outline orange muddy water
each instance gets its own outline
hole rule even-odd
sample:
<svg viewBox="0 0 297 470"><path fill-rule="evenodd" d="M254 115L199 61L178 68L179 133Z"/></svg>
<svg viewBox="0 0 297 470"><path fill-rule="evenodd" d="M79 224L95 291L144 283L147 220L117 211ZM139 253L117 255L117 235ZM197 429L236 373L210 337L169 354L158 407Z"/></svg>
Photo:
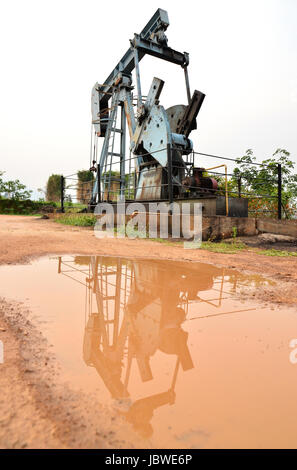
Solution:
<svg viewBox="0 0 297 470"><path fill-rule="evenodd" d="M164 448L297 447L297 366L290 343L297 335L297 309L257 304L252 295L253 290L272 282L255 275L251 276L201 263L116 258L99 256L67 256L42 258L29 265L0 267L1 295L25 302L30 308L31 317L51 345L61 368L62 379L74 389L96 394L99 403L105 404L131 424L135 431L153 447ZM251 288L251 296L242 295L242 289Z"/></svg>

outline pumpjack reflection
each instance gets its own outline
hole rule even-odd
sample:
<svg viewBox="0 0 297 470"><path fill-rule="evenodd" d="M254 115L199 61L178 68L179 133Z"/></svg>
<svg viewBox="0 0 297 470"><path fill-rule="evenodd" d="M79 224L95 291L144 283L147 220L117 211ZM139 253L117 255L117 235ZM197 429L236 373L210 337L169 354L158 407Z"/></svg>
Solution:
<svg viewBox="0 0 297 470"><path fill-rule="evenodd" d="M176 263L159 260L128 260L121 258L111 258L100 256L77 256L72 258L59 259L58 272L72 278L86 287L86 320L83 347L83 357L86 364L95 368L114 399L124 400L130 397L128 409L120 412L142 436L149 437L153 431L150 421L156 409L165 405L173 405L175 401L175 388L180 369L184 373L195 368L188 344L188 334L181 326L186 319L190 303L205 302L216 307L220 307L224 292L224 273L222 269L204 264L197 265L195 271L186 263ZM133 401L130 396L129 383L132 367L136 367L142 383L152 381L154 376L151 364L152 357L160 350L163 354L175 357L175 364L169 373L170 381L166 390ZM217 293L214 299L203 300L200 296L201 291L211 291ZM235 287L237 281L236 277L232 280Z"/></svg>

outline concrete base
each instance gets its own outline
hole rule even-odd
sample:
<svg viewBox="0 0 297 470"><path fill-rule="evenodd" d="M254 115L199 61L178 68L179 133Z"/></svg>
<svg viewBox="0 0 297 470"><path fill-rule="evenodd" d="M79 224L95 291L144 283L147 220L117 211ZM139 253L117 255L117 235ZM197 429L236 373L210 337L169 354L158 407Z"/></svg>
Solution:
<svg viewBox="0 0 297 470"><path fill-rule="evenodd" d="M215 197L204 197L206 198L202 198L183 200L175 200L174 202L178 204L181 208L183 204L190 204L190 213L193 214L194 212L194 204L199 203L203 204L202 205L202 212L203 216L215 216L217 213L217 198Z"/></svg>
<svg viewBox="0 0 297 470"><path fill-rule="evenodd" d="M297 220L284 220L262 219L243 217L241 217L211 216L213 217L203 217L202 221L203 233L203 240L217 240L229 238L233 236L234 226L236 229L236 236L253 236L262 233L269 233L288 236L297 239Z"/></svg>
<svg viewBox="0 0 297 470"><path fill-rule="evenodd" d="M204 241L209 240L218 240L234 236L234 228L237 236L252 236L257 234L258 232L256 228L256 219L252 218L233 217L221 216L214 216L206 217L202 216L202 238ZM153 214L145 213L143 218L140 216L144 213L137 213L139 214L125 215L125 224L135 218L135 224L139 222L138 230L143 231L149 231L150 219L151 217L151 224L154 218L155 221L157 233L154 234L155 239L160 237L160 227L162 223L163 230L165 229L163 216L158 213ZM113 218L113 223L116 228L123 223L123 218L116 213ZM177 236L172 233L172 216L168 214L168 235ZM194 230L194 216L190 214L189 229ZM182 217L180 214L180 227L182 227Z"/></svg>
<svg viewBox="0 0 297 470"><path fill-rule="evenodd" d="M202 203L202 214L207 217L212 216L226 216L226 200L224 196L210 196L208 197L199 198L191 199L193 198L185 199L175 199L173 203L180 206L181 209L183 205L190 205L190 213L193 214L194 212L194 205L198 203ZM228 216L231 217L248 217L248 199L244 198L228 198L228 205L229 209ZM161 204L167 206L169 205L168 201L151 202L142 200L131 202L127 201L123 203L126 207L131 204L142 204L146 209L146 211L149 211L149 204L155 204L159 205ZM121 203L113 203L114 213L116 213L119 206L121 206Z"/></svg>
<svg viewBox="0 0 297 470"><path fill-rule="evenodd" d="M242 198L228 197L228 217L248 217L248 198ZM216 215L220 215L225 216L226 214L226 198L223 196L218 196L216 199Z"/></svg>
<svg viewBox="0 0 297 470"><path fill-rule="evenodd" d="M254 236L260 233L269 233L289 236L297 239L297 220L287 220L259 219L251 217L242 217L219 215L215 215L217 198L204 198L203 203L204 207L202 221L202 234L203 240L218 240L232 237L236 232L236 236ZM150 217L155 217L158 233L159 233L161 220L160 213L156 212L149 213L148 208L148 203L141 203L146 207L146 211L142 229L148 228ZM171 234L172 220L172 216L168 215L168 233ZM126 223L137 215L137 213L125 216ZM194 216L190 214L190 229L193 230L194 220ZM118 213L114 210L114 225L117 226ZM192 206L197 202L202 202L202 200L196 199L188 201ZM174 201L181 205L187 201L181 201ZM181 214L180 216L180 225L182 228ZM236 200L235 204L241 200L234 198ZM139 210L136 204L135 211ZM116 209L116 204L113 208ZM243 199L242 201L248 201Z"/></svg>
<svg viewBox="0 0 297 470"><path fill-rule="evenodd" d="M256 226L256 218L233 217L219 216L215 216L213 217L203 217L202 222L202 238L204 241L209 240L218 240L227 238L231 238L234 234L234 227L236 230L236 236L255 236L258 232Z"/></svg>
<svg viewBox="0 0 297 470"><path fill-rule="evenodd" d="M285 220L263 219L256 219L256 226L258 231L262 233L269 233L289 236L297 238L297 220Z"/></svg>
<svg viewBox="0 0 297 470"><path fill-rule="evenodd" d="M181 200L175 199L173 204L177 204L180 208L185 204L190 205L190 213L193 214L194 212L194 206L197 202L202 204L202 211L203 215L210 216L215 216L217 211L216 197L204 197L206 198L188 199L183 199ZM153 205L158 205L156 206L165 205L167 208L169 205L168 201L157 201L159 202L152 201L148 201L141 200L137 201L127 201L123 203L113 203L114 213L116 214L118 209L123 212L122 204L125 204L125 207L130 206L130 208L132 204L140 204L144 206L147 212L149 212L149 208ZM154 209L152 212L156 212ZM136 207L135 205L135 210L137 210Z"/></svg>

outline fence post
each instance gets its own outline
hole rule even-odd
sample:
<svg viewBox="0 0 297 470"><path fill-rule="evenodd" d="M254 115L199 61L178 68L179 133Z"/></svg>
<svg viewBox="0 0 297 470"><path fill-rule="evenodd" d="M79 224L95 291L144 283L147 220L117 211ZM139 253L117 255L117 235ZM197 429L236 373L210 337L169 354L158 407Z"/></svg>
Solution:
<svg viewBox="0 0 297 470"><path fill-rule="evenodd" d="M278 219L281 220L282 218L282 165L280 164L278 164Z"/></svg>
<svg viewBox="0 0 297 470"><path fill-rule="evenodd" d="M241 176L240 176L237 181L238 183L238 197L241 198L241 183L242 179Z"/></svg>
<svg viewBox="0 0 297 470"><path fill-rule="evenodd" d="M98 203L101 203L101 171L100 164L97 164L97 193Z"/></svg>
<svg viewBox="0 0 297 470"><path fill-rule="evenodd" d="M61 211L62 213L66 212L64 210L64 177L65 176L61 175Z"/></svg>
<svg viewBox="0 0 297 470"><path fill-rule="evenodd" d="M137 182L137 174L135 169L134 172L134 176L133 180L134 190L134 200L136 200L136 196L138 187Z"/></svg>
<svg viewBox="0 0 297 470"><path fill-rule="evenodd" d="M167 167L168 187L168 199L170 204L174 203L173 202L173 190L172 171L172 152L171 145L169 144L167 144Z"/></svg>

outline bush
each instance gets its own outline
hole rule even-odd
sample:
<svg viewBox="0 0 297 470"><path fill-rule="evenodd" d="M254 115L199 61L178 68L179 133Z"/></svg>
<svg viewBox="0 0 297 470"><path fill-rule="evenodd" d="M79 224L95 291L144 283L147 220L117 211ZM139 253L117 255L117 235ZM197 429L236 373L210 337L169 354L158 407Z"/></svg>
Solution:
<svg viewBox="0 0 297 470"><path fill-rule="evenodd" d="M25 200L20 200L20 201L12 199L0 199L0 213L3 214L28 215L32 214L36 214L40 212L54 212L54 210L57 206L56 202L33 201L29 199Z"/></svg>

